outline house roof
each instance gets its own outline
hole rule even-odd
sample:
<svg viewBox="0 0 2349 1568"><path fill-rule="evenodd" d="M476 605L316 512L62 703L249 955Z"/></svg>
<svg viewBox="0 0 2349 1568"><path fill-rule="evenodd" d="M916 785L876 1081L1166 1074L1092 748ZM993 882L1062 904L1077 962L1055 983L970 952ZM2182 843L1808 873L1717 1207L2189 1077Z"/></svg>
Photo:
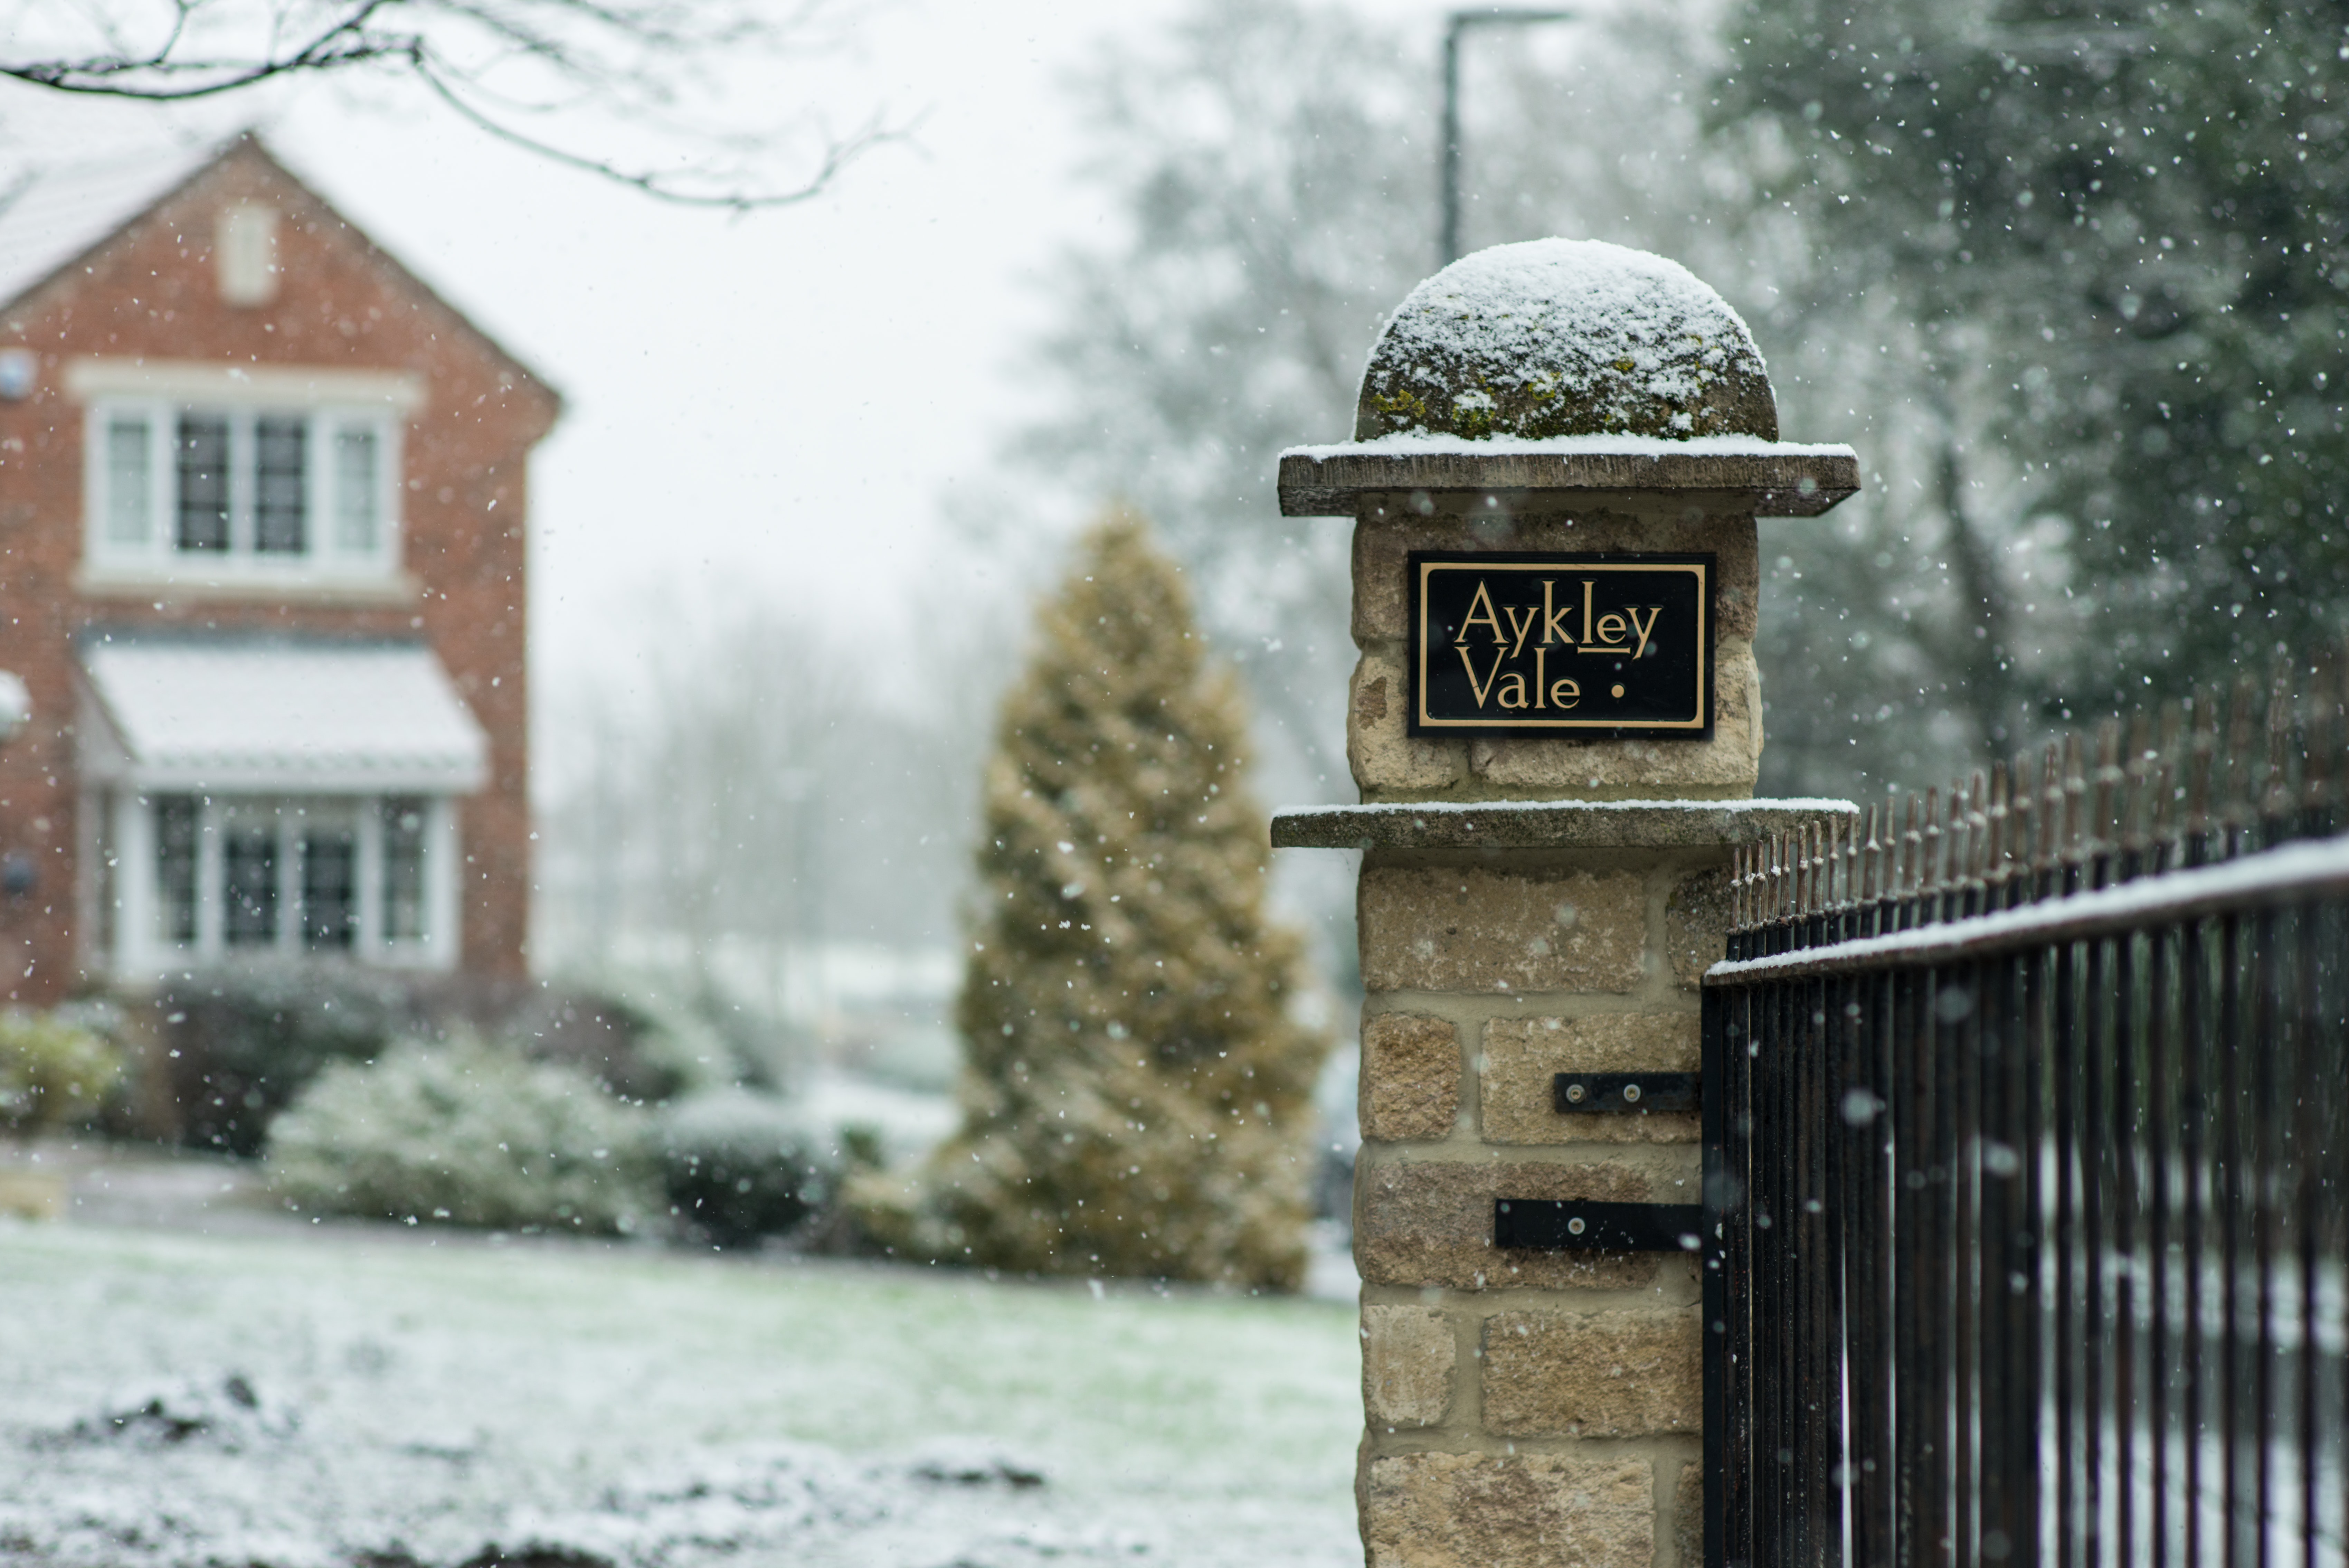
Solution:
<svg viewBox="0 0 2349 1568"><path fill-rule="evenodd" d="M419 643L281 639L113 638L92 639L80 651L88 691L108 734L88 737L90 773L146 789L209 789L297 793L471 792L487 783L487 739L430 649Z"/></svg>
<svg viewBox="0 0 2349 1568"><path fill-rule="evenodd" d="M223 154L218 147L167 148L140 156L121 155L99 161L28 167L13 170L0 189L0 307L10 304L104 243Z"/></svg>
<svg viewBox="0 0 2349 1568"><path fill-rule="evenodd" d="M248 130L222 143L191 149L170 146L82 162L27 163L11 170L0 155L0 311L14 306L220 164L241 154L260 159L274 177L295 188L394 272L407 287L441 311L550 399L558 410L562 395L538 372L448 301L276 158L257 133Z"/></svg>

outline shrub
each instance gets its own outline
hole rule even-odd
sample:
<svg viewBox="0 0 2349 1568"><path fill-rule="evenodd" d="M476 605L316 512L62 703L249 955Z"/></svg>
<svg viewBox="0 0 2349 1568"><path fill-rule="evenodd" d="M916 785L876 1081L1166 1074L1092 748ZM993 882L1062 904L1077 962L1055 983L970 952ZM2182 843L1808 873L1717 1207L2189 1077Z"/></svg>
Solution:
<svg viewBox="0 0 2349 1568"><path fill-rule="evenodd" d="M1171 1277L1291 1291L1302 1284L1315 1118L1309 1091L1330 1043L1291 1012L1302 977L1299 941L1265 909L1265 821L1244 785L1247 720L1232 671L1207 657L1175 565L1152 545L1140 520L1115 513L1084 538L1067 583L1040 611L1040 639L1025 677L1007 696L984 785L984 826L978 856L980 908L957 1012L965 1050L961 1127L913 1178L859 1181L859 1216L875 1238L904 1254L1036 1272Z"/></svg>
<svg viewBox="0 0 2349 1568"><path fill-rule="evenodd" d="M271 965L202 981L178 981L159 997L173 1092L179 1107L181 1140L250 1158L262 1150L272 1121L329 1063L369 1060L420 1024L412 981L402 976Z"/></svg>
<svg viewBox="0 0 2349 1568"><path fill-rule="evenodd" d="M838 1187L843 1158L833 1141L777 1099L732 1089L677 1101L663 1115L659 1140L667 1194L673 1210L682 1222L717 1245L732 1246L791 1231L830 1204Z"/></svg>
<svg viewBox="0 0 2349 1568"><path fill-rule="evenodd" d="M700 1011L652 993L533 986L530 993L505 1009L473 1012L476 1021L516 1040L530 1057L568 1064L593 1075L616 1096L641 1102L661 1102L732 1082L742 1069L732 1046Z"/></svg>
<svg viewBox="0 0 2349 1568"><path fill-rule="evenodd" d="M270 1124L328 1064L374 1060L401 1038L438 1038L470 1031L512 1040L524 1056L574 1066L625 1099L660 1100L731 1074L725 1046L683 1009L659 1010L593 991L484 981L467 976L421 976L314 966L260 964L238 972L176 981L158 998L182 1142L244 1156L257 1155L267 1141Z"/></svg>
<svg viewBox="0 0 2349 1568"><path fill-rule="evenodd" d="M375 1064L329 1064L275 1123L268 1142L272 1183L295 1203L318 1211L498 1228L626 1231L653 1207L655 1192L646 1114L616 1099L586 1075L459 1034L445 1044L401 1043Z"/></svg>
<svg viewBox="0 0 2349 1568"><path fill-rule="evenodd" d="M122 1060L113 1047L98 1033L54 1014L15 1009L0 1012L0 1127L23 1134L87 1121L99 1110L123 1075Z"/></svg>

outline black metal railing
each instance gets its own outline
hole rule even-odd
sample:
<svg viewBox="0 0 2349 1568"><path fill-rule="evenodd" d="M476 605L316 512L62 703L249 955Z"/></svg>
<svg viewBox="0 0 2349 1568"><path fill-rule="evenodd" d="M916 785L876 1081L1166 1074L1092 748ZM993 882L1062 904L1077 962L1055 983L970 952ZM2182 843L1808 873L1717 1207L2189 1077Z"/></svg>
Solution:
<svg viewBox="0 0 2349 1568"><path fill-rule="evenodd" d="M2211 700L2055 748L1965 784L1776 839L1740 858L1728 959L1706 977L1704 1109L1707 1170L1707 1559L1710 1563L2349 1565L2349 852L2338 673L2238 693L2224 722Z"/></svg>

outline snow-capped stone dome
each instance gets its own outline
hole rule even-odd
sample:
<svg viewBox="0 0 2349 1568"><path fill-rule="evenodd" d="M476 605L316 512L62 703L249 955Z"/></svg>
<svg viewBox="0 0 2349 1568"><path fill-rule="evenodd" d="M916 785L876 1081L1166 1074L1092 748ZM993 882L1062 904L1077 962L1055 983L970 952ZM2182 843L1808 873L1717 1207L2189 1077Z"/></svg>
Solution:
<svg viewBox="0 0 2349 1568"><path fill-rule="evenodd" d="M1630 434L1668 438L1742 434L1775 441L1778 421L1766 369L1744 321L1720 295L1677 262L1613 244L1554 238L1491 247L1460 259L1419 285L1395 312L1372 350L1361 384L1355 433L1358 441L1413 431L1470 438Z"/></svg>

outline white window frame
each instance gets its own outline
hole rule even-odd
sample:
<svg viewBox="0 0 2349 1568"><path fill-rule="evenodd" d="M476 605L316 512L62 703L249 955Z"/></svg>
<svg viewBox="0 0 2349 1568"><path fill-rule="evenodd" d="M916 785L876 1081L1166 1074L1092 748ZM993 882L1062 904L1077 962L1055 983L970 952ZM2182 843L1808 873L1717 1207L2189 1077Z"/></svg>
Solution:
<svg viewBox="0 0 2349 1568"><path fill-rule="evenodd" d="M460 935L459 846L454 797L444 794L289 796L173 791L121 790L109 803L114 969L123 975L214 966L263 959L445 971L456 968ZM314 951L305 943L303 827L313 821L348 827L357 844L354 936L348 950ZM276 929L270 944L230 945L226 940L226 832L231 821L270 820L276 835ZM381 818L388 798L422 798L427 805L423 836L424 931L417 938L392 940L385 936L387 882ZM159 816L161 797L189 798L196 800L195 936L191 942L170 939L162 929Z"/></svg>
<svg viewBox="0 0 2349 1568"><path fill-rule="evenodd" d="M116 395L94 398L85 406L85 560L95 575L165 580L186 579L305 583L380 582L397 576L400 561L404 421L379 405L324 404L303 408ZM183 550L178 544L178 426L185 414L225 420L229 430L229 547L224 550ZM254 550L255 424L263 419L296 419L305 423L305 547L300 553ZM111 440L117 422L142 421L147 428L148 524L144 539L120 542L111 537ZM365 432L375 441L375 539L369 548L345 548L338 506L340 436Z"/></svg>

